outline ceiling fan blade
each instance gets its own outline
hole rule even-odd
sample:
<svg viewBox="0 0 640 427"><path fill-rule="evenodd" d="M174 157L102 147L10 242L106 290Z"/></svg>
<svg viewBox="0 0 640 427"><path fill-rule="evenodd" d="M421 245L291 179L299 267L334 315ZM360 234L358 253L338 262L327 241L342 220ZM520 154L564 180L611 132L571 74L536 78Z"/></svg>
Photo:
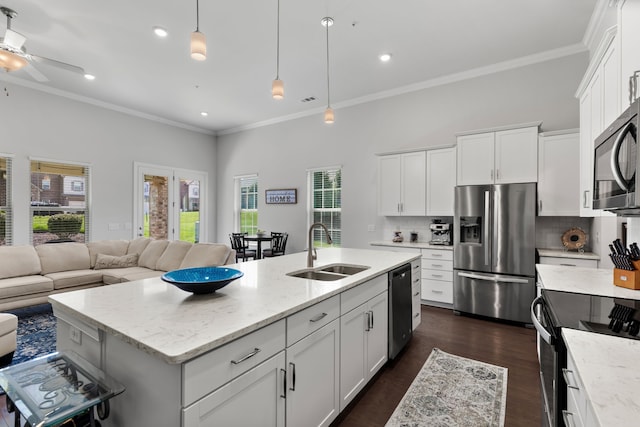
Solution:
<svg viewBox="0 0 640 427"><path fill-rule="evenodd" d="M26 37L10 29L7 29L5 35L3 42L6 45L20 52L25 41L26 41Z"/></svg>
<svg viewBox="0 0 640 427"><path fill-rule="evenodd" d="M81 67L48 58L30 54L31 59L36 62L47 64L56 67L68 70L69 71L83 75L85 75L85 70Z"/></svg>
<svg viewBox="0 0 640 427"><path fill-rule="evenodd" d="M46 82L50 80L42 73L32 64L30 62L24 69L33 79L39 82Z"/></svg>

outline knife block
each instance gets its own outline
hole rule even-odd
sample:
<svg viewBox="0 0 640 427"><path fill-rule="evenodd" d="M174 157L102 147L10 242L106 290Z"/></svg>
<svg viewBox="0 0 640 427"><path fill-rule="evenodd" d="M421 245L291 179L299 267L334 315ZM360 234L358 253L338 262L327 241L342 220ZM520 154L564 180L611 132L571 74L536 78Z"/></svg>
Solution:
<svg viewBox="0 0 640 427"><path fill-rule="evenodd" d="M613 275L613 283L617 286L635 290L640 290L640 261L632 261L632 263L635 268L636 269L631 271L622 269L614 268Z"/></svg>

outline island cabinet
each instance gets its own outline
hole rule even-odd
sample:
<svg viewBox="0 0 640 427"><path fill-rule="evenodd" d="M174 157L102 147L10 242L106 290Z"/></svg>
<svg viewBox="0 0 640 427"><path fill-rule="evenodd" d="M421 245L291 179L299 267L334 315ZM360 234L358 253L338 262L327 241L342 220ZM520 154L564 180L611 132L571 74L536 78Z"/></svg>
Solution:
<svg viewBox="0 0 640 427"><path fill-rule="evenodd" d="M426 151L417 151L404 153L378 156L378 214L385 216L424 216L426 212Z"/></svg>
<svg viewBox="0 0 640 427"><path fill-rule="evenodd" d="M340 353L340 410L343 410L387 361L388 347L388 296L386 276L381 276L369 282L366 286L359 286L345 292L341 295L340 344L341 348Z"/></svg>
<svg viewBox="0 0 640 427"><path fill-rule="evenodd" d="M412 261L411 265L412 289L412 330L414 330L420 325L421 321L421 297L422 293L421 278L421 262L419 258L418 260Z"/></svg>
<svg viewBox="0 0 640 427"><path fill-rule="evenodd" d="M286 392L286 422L288 426L328 426L337 416L340 410L339 405L340 341L340 296L338 295L290 316L287 320L287 338L286 361L287 365Z"/></svg>
<svg viewBox="0 0 640 427"><path fill-rule="evenodd" d="M537 155L538 132L539 122L518 127L487 132L457 134L457 185L474 185L512 183L537 182Z"/></svg>

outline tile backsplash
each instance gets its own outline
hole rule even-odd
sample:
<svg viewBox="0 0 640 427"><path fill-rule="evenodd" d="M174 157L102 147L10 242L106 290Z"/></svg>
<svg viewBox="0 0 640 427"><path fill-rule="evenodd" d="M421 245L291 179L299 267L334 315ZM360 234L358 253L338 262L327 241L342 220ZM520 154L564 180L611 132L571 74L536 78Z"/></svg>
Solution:
<svg viewBox="0 0 640 427"><path fill-rule="evenodd" d="M535 244L537 248L554 249L563 249L561 238L564 232L573 227L580 227L587 235L587 244L585 248L586 251L591 251L592 247L590 234L592 223L592 218L570 217L536 217L536 240ZM384 217L382 240L392 240L395 231L401 231L405 241L409 241L411 232L418 232L418 242L429 242L431 239L431 233L429 227L433 219L440 219L444 222L453 223L453 217Z"/></svg>

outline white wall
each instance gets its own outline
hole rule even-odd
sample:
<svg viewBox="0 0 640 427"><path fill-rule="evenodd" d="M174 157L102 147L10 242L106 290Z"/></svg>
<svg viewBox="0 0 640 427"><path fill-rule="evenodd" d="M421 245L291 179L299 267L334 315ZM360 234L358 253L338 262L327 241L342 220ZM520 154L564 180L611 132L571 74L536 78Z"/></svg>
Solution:
<svg viewBox="0 0 640 427"><path fill-rule="evenodd" d="M218 240L223 241L233 229L233 176L258 172L260 193L273 188L298 188L300 202L295 205L265 205L263 196L259 208L259 226L269 231L288 231L290 235L287 252L300 251L306 247L306 168L343 165L343 196L342 243L344 247L368 247L368 242L383 237L384 220L376 214L376 153L411 148L421 148L455 143L456 132L541 120L543 131L577 128L579 124L578 103L574 95L588 62L588 54L584 53L511 70L336 110L336 122L329 126L323 123L321 114L273 125L218 137L217 175L218 179ZM368 232L368 225L375 225L376 231Z"/></svg>
<svg viewBox="0 0 640 427"><path fill-rule="evenodd" d="M29 226L29 156L56 160L88 163L92 164L91 203L93 230L92 240L131 238L133 231L125 229L125 224L133 222L133 161L208 172L209 178L209 196L207 225L210 242L215 236L215 161L216 153L214 136L202 134L109 110L12 84L3 83L10 96L0 96L0 115L3 131L0 141L0 152L14 154L13 169L14 188L13 197L15 212L14 243L19 244L28 244ZM108 223L121 225L119 230L108 231Z"/></svg>

